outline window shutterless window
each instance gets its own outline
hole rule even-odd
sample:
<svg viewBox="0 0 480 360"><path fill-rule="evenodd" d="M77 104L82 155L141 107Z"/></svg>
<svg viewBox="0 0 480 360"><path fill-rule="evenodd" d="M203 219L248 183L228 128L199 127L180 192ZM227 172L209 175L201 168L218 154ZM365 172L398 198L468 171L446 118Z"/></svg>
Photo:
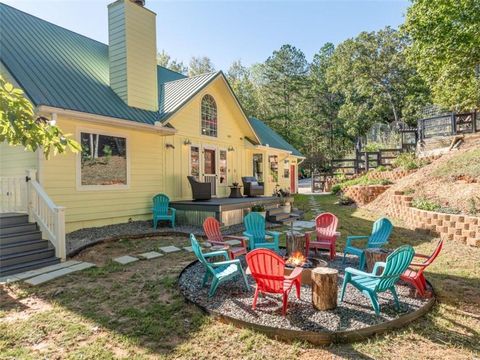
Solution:
<svg viewBox="0 0 480 360"><path fill-rule="evenodd" d="M217 137L217 106L215 101L212 96L207 94L202 98L201 107L201 131L202 135Z"/></svg>
<svg viewBox="0 0 480 360"><path fill-rule="evenodd" d="M111 187L128 185L127 140L125 137L114 136L90 132L80 132L80 140L82 148L80 156L80 185L87 188L91 186L111 186Z"/></svg>
<svg viewBox="0 0 480 360"><path fill-rule="evenodd" d="M197 146L191 146L190 149L190 175L196 177L198 180L200 173L200 154L199 147Z"/></svg>
<svg viewBox="0 0 480 360"><path fill-rule="evenodd" d="M222 185L227 185L227 151L225 150L220 150L219 153L219 183Z"/></svg>

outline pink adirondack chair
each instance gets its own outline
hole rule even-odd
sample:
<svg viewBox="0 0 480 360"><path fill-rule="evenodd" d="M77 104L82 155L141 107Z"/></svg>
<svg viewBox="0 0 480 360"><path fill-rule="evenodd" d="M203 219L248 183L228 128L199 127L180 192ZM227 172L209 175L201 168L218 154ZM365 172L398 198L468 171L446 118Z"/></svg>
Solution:
<svg viewBox="0 0 480 360"><path fill-rule="evenodd" d="M238 240L242 243L237 246L230 246L229 251L230 258L233 259L247 253L247 245L244 237L234 236L224 236L221 234L219 221L212 217L207 217L203 224L203 228L208 240L212 245L226 245L225 240Z"/></svg>
<svg viewBox="0 0 480 360"><path fill-rule="evenodd" d="M338 222L338 218L334 214L330 213L322 213L316 217L315 221L316 225L315 234L316 232L316 241L314 241L307 235L306 248L306 256L308 257L310 249L315 249L315 253L319 249L326 249L330 251L330 259L333 260L336 254L336 241L339 235L340 235L337 231Z"/></svg>
<svg viewBox="0 0 480 360"><path fill-rule="evenodd" d="M423 273L426 268L432 263L439 254L443 246L443 240L440 240L437 245L436 249L434 251L431 256L419 254L415 254L414 257L422 258L427 259L422 263L416 263L412 261L406 271L402 274L400 278L404 281L414 286L416 290L416 293L422 297L426 297L426 287L427 285L425 277Z"/></svg>
<svg viewBox="0 0 480 360"><path fill-rule="evenodd" d="M252 309L255 310L259 293L277 293L283 295L282 315L286 315L288 304L288 294L295 285L297 298L300 299L300 292L302 268L297 266L288 277L284 275L285 265L285 260L272 250L261 248L253 250L246 255L246 259L250 272L256 283L256 288L252 305Z"/></svg>

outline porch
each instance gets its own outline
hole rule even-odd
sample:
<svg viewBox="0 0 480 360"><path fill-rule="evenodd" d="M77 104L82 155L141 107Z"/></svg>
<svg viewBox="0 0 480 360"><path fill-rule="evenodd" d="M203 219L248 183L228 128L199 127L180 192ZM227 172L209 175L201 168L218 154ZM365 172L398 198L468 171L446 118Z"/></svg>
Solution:
<svg viewBox="0 0 480 360"><path fill-rule="evenodd" d="M293 205L293 197L286 198L282 198L274 196L261 196L257 197L229 198L225 197L213 198L209 200L203 201L184 200L171 202L170 206L176 209L176 222L180 225L190 225L201 226L206 217L213 216L225 226L229 226L243 223L243 218L250 210L253 205L260 205L264 206L268 216L277 216L281 214L281 217L289 217L288 213L282 207L282 202L287 202Z"/></svg>

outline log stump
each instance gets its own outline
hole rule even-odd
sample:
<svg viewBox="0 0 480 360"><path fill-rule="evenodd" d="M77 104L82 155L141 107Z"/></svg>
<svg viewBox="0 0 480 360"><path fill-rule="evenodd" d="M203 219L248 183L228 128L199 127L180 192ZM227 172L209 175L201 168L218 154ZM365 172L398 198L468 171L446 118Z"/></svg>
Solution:
<svg viewBox="0 0 480 360"><path fill-rule="evenodd" d="M380 248L368 248L370 249L365 249L365 258L366 262L367 272L372 272L373 270L374 264L377 262L385 262L386 259L391 252L391 250L388 250Z"/></svg>
<svg viewBox="0 0 480 360"><path fill-rule="evenodd" d="M338 288L337 286L338 270L325 267L319 267L311 270L312 288L312 303L315 308L319 310L327 310L336 308L337 304L337 296Z"/></svg>
<svg viewBox="0 0 480 360"><path fill-rule="evenodd" d="M294 252L298 251L302 253L302 254L306 256L306 238L305 234L300 232L294 231L288 231L286 234L286 254L287 256L291 256Z"/></svg>

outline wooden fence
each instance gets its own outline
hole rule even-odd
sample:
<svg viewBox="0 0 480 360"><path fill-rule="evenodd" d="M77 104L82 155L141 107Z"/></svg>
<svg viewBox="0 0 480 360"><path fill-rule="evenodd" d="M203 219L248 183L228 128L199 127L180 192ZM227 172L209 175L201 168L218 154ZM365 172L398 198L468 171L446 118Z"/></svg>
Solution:
<svg viewBox="0 0 480 360"><path fill-rule="evenodd" d="M446 115L442 115L419 120L418 125L419 137L421 140L439 136L449 136L459 134L474 133L480 131L480 117L476 109L475 111L463 113L454 113Z"/></svg>
<svg viewBox="0 0 480 360"><path fill-rule="evenodd" d="M345 159L336 159L332 160L332 171L334 174L343 173L347 175L351 175L355 174L382 166L391 166L392 161L404 150L401 149L393 148L391 149L382 149L378 151L371 152L365 151L357 151L355 158Z"/></svg>

